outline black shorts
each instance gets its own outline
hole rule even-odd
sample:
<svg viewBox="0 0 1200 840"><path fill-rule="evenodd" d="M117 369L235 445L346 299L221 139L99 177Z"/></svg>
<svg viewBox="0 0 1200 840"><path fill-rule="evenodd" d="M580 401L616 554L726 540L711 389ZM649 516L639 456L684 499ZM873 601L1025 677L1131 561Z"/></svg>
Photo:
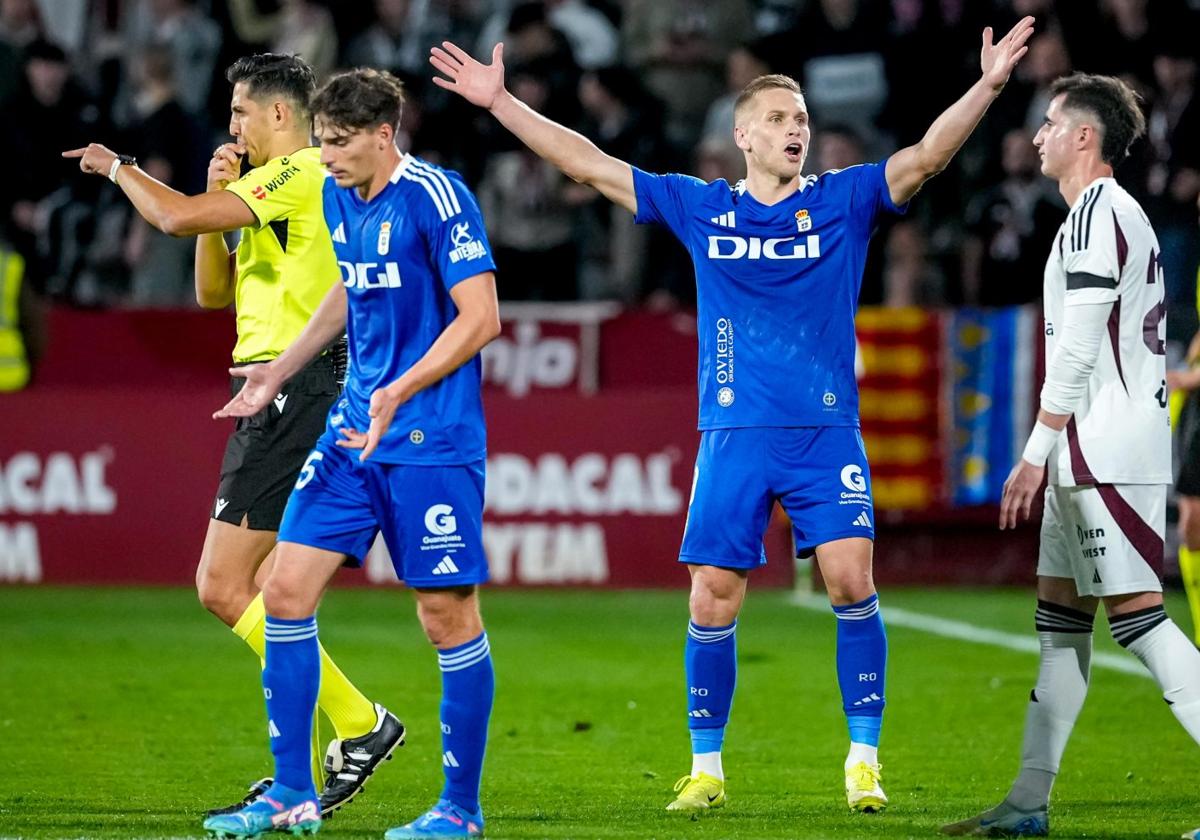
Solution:
<svg viewBox="0 0 1200 840"><path fill-rule="evenodd" d="M1180 461L1180 468L1175 488L1181 495L1200 498L1200 390L1193 390L1187 396L1179 420L1178 450Z"/></svg>
<svg viewBox="0 0 1200 840"><path fill-rule="evenodd" d="M250 529L277 531L289 496L302 465L325 428L328 412L341 390L341 377L336 354L331 352L317 358L288 382L281 393L264 409L251 417L237 419L234 433L229 437L222 462L220 483L212 511L212 519L239 525L245 520ZM234 377L231 382L231 397L245 384L245 379Z"/></svg>

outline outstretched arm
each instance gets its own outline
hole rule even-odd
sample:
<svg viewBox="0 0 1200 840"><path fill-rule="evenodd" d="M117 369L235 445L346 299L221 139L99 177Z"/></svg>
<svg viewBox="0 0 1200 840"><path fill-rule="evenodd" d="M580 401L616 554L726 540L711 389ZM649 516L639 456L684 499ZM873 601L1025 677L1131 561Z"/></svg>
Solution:
<svg viewBox="0 0 1200 840"><path fill-rule="evenodd" d="M451 42L443 42L442 46L431 49L430 63L445 76L434 76L435 84L462 96L471 103L486 109L530 149L574 180L593 187L615 203L636 214L637 208L632 169L629 164L605 153L587 138L539 114L516 98L504 87L503 44L496 44L490 65L483 65Z"/></svg>
<svg viewBox="0 0 1200 840"><path fill-rule="evenodd" d="M891 198L897 205L909 201L927 180L943 170L972 132L994 99L999 95L1015 66L1028 50L1026 43L1033 32L1034 17L1025 17L1003 38L993 46L991 27L984 29L981 53L981 77L963 96L936 119L919 142L896 152L887 161L885 172Z"/></svg>
<svg viewBox="0 0 1200 840"><path fill-rule="evenodd" d="M205 233L227 231L256 224L256 218L246 203L232 193L208 192L195 196L187 196L163 184L135 166L118 166L115 175L115 182L123 190L142 217L159 230L173 236L189 236ZM63 157L80 159L80 169L86 173L108 176L117 157L112 151L99 144L91 144L84 148L63 152Z"/></svg>
<svg viewBox="0 0 1200 840"><path fill-rule="evenodd" d="M335 282L299 335L280 356L266 363L230 368L230 374L247 380L237 395L213 415L214 419L251 416L267 406L280 391L282 386L345 331L347 315L347 295L343 283Z"/></svg>

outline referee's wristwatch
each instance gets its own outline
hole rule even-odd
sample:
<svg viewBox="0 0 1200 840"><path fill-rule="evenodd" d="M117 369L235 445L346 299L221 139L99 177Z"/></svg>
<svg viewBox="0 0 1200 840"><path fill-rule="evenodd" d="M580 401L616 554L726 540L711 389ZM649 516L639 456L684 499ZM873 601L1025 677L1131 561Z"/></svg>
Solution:
<svg viewBox="0 0 1200 840"><path fill-rule="evenodd" d="M123 154L117 154L110 168L108 175L109 180L116 184L116 176L120 166L125 165L136 166L136 157Z"/></svg>

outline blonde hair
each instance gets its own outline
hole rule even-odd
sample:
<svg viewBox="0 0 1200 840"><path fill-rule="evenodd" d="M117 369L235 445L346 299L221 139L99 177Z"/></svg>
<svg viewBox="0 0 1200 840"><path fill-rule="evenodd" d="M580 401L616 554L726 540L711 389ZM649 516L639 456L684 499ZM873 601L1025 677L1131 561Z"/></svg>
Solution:
<svg viewBox="0 0 1200 840"><path fill-rule="evenodd" d="M737 116L748 103L761 91L772 89L784 89L803 96L803 90L797 81L789 76L781 74L768 74L757 77L745 86L736 99L734 105L735 121Z"/></svg>

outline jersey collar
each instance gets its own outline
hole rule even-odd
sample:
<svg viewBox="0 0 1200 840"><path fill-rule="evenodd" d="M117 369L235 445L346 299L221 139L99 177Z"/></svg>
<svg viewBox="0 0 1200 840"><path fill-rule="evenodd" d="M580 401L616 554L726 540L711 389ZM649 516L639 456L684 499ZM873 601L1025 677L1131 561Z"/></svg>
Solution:
<svg viewBox="0 0 1200 840"><path fill-rule="evenodd" d="M394 184L398 183L404 173L410 164L411 158L411 154L403 153L399 162L389 178L390 183Z"/></svg>

